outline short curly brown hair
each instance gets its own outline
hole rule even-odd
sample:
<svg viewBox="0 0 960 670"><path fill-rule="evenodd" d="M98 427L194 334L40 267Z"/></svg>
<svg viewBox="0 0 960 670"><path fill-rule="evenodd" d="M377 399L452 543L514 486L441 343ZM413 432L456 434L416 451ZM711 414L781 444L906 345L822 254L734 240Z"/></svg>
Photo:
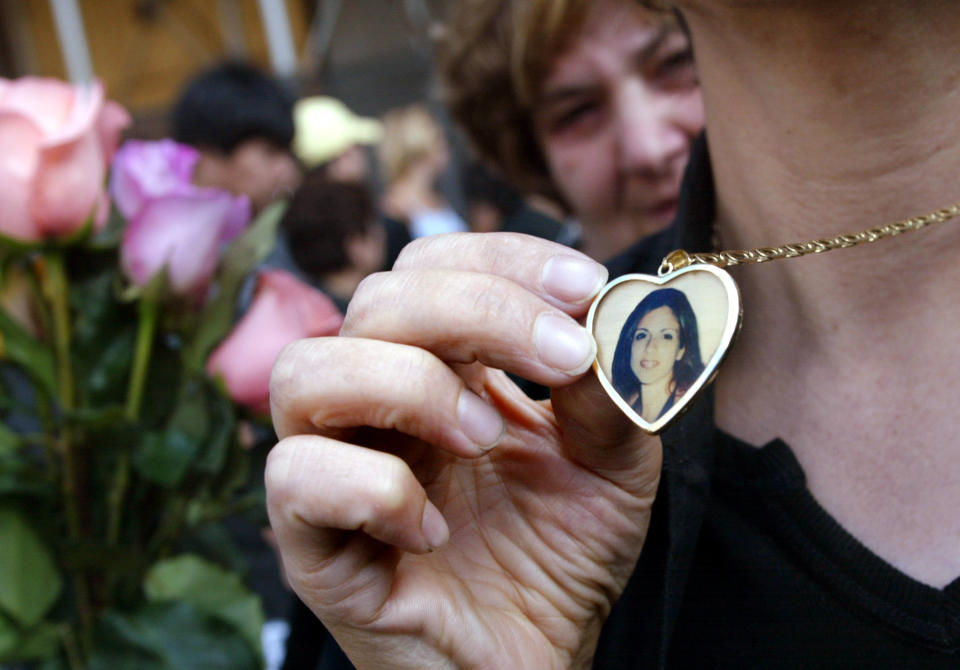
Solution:
<svg viewBox="0 0 960 670"><path fill-rule="evenodd" d="M513 184L524 190L559 198L534 133L532 114L533 99L553 59L564 50L581 26L589 9L589 2L582 0L461 0L453 4L438 51L443 97L453 117L464 127L480 157L498 167Z"/></svg>
<svg viewBox="0 0 960 670"><path fill-rule="evenodd" d="M564 205L564 200L552 181L544 156L536 140L532 115L535 98L555 58L565 50L580 32L591 6L590 0L459 0L452 5L437 51L442 95L452 115L466 131L480 157L499 169L513 185L525 191L543 194ZM660 11L664 11L664 4L656 0L639 0L638 4Z"/></svg>

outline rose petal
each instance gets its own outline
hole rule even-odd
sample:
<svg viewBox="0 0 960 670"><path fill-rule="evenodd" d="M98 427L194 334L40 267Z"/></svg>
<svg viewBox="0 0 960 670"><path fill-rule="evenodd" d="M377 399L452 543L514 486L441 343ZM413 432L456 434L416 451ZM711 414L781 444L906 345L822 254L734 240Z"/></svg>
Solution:
<svg viewBox="0 0 960 670"><path fill-rule="evenodd" d="M106 163L96 125L104 100L103 86L97 83L77 88L74 103L61 127L47 136L41 147L40 159L32 195L31 212L39 228L48 236L68 235L82 227L90 217L102 191L106 168Z"/></svg>
<svg viewBox="0 0 960 670"><path fill-rule="evenodd" d="M26 240L36 240L40 238L40 231L34 224L30 214L30 199L31 185L37 166L42 135L40 129L27 118L18 113L0 110L0 145L3 149L0 153L0 223L0 234Z"/></svg>
<svg viewBox="0 0 960 670"><path fill-rule="evenodd" d="M106 101L97 120L97 130L103 153L108 162L118 148L123 130L131 124L132 120L128 112L120 105L112 101Z"/></svg>
<svg viewBox="0 0 960 670"><path fill-rule="evenodd" d="M74 87L67 83L56 79L32 77L28 76L9 81L4 94L3 105L5 109L20 112L36 124L45 135L55 134L62 127L68 118L76 97Z"/></svg>
<svg viewBox="0 0 960 670"><path fill-rule="evenodd" d="M253 303L233 331L217 348L208 360L207 369L210 374L222 377L231 396L235 401L259 411L267 411L269 398L269 380L272 367L281 350L289 343L304 337L334 335L339 331L343 318L332 301L321 292L305 284L284 271L274 270L260 274Z"/></svg>
<svg viewBox="0 0 960 670"><path fill-rule="evenodd" d="M251 217L251 204L249 198L245 195L241 195L233 198L226 220L221 239L221 243L226 243L232 240L241 234L249 222Z"/></svg>
<svg viewBox="0 0 960 670"><path fill-rule="evenodd" d="M170 195L147 202L138 215L127 228L122 247L122 264L129 277L140 286L146 283L166 265L171 288L176 293L186 295L202 290L215 270L225 218L231 206L231 197L225 193L197 191L191 193Z"/></svg>
<svg viewBox="0 0 960 670"><path fill-rule="evenodd" d="M259 276L259 290L276 292L284 300L284 307L296 313L303 330L303 337L317 336L336 333L342 323L342 317L333 302L321 291L307 284L288 272L280 270L266 270Z"/></svg>
<svg viewBox="0 0 960 670"><path fill-rule="evenodd" d="M40 157L32 192L31 213L37 225L46 236L68 235L78 230L90 217L102 191L106 170L98 138L91 132L78 136L74 140L56 144L47 144L41 148Z"/></svg>
<svg viewBox="0 0 960 670"><path fill-rule="evenodd" d="M170 140L152 141L131 140L126 142L115 154L112 165L110 191L121 213L129 219L135 217L146 201L169 194L188 193L196 190L191 181L198 155L195 149Z"/></svg>

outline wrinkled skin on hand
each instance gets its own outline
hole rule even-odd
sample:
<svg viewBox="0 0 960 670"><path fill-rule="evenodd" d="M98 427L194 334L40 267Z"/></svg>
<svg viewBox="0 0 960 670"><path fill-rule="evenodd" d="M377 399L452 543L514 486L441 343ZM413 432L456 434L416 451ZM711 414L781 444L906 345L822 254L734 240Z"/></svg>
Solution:
<svg viewBox="0 0 960 670"><path fill-rule="evenodd" d="M588 668L603 621L631 574L644 540L661 465L660 440L644 435L622 416L587 369L594 349L577 366L561 371L542 343L559 338L581 318L606 277L601 267L576 252L542 240L504 233L429 237L407 247L392 272L369 277L355 295L340 337L299 341L285 350L273 370L271 397L275 427L282 440L271 453L267 471L268 505L288 578L298 594L324 622L358 668ZM524 396L502 369L553 387L551 401L535 402Z"/></svg>

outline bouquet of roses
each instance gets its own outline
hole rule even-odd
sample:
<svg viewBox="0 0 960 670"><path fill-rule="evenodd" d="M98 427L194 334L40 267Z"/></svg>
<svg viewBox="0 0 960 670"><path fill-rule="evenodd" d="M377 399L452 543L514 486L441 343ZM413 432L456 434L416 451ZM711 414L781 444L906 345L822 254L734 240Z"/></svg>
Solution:
<svg viewBox="0 0 960 670"><path fill-rule="evenodd" d="M77 88L52 79L0 80L0 390L0 663L25 663L45 668L260 668L260 600L245 587L219 521L226 517L262 509L262 489L250 479L250 452L238 437L241 422L261 419L267 408L269 369L280 348L297 337L335 333L342 319L326 297L283 272L263 273L247 315L234 325L240 287L272 246L283 205L270 207L251 222L247 198L191 184L196 152L172 141L118 143L129 118L122 108L106 99L100 84Z"/></svg>

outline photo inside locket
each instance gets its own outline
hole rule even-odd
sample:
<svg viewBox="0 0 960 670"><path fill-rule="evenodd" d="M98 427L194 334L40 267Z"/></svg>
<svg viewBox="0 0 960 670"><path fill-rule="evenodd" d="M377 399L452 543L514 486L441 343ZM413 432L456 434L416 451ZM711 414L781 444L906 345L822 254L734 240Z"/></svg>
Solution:
<svg viewBox="0 0 960 670"><path fill-rule="evenodd" d="M598 363L606 378L628 406L647 423L653 423L671 410L707 371L720 344L726 325L728 309L726 290L718 278L705 272L687 274L663 286L642 280L628 280L612 288L602 299L595 314L593 332L598 344Z"/></svg>

